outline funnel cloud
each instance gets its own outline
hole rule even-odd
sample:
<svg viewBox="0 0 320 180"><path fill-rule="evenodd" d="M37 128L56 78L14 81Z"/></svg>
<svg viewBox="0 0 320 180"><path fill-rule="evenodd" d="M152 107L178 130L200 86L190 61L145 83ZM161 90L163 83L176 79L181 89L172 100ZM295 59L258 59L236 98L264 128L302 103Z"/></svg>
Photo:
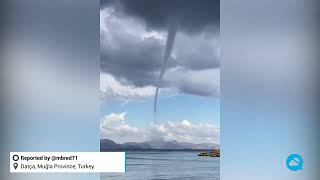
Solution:
<svg viewBox="0 0 320 180"><path fill-rule="evenodd" d="M158 80L156 83L156 88L154 100L154 113L158 112L157 111L157 101L159 89L160 82L162 79L164 75L166 68L166 66L171 55L174 44L176 34L177 30L177 22L176 20L172 20L169 24L168 31L167 39L164 56L163 63L162 63L160 72Z"/></svg>

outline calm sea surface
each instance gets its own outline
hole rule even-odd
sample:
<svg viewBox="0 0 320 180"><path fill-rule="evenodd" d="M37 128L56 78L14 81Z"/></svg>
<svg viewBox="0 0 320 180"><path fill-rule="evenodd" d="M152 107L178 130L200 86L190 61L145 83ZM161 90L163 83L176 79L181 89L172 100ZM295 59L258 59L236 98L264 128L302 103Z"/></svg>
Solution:
<svg viewBox="0 0 320 180"><path fill-rule="evenodd" d="M141 150L143 151L134 150L136 151L126 151L127 161L126 173L108 173L101 174L101 180L107 180L111 179L120 180L164 180L188 180L192 179L199 180L218 180L220 175L220 158L204 157L199 157L198 155L201 151L167 151L163 150L159 151Z"/></svg>

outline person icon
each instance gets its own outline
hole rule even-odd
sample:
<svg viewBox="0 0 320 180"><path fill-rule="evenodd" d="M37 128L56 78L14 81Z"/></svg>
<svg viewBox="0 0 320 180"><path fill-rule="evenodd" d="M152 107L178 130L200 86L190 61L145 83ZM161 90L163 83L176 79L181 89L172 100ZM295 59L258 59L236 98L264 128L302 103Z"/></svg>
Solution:
<svg viewBox="0 0 320 180"><path fill-rule="evenodd" d="M19 156L18 155L14 155L13 158L14 161L18 161L19 160Z"/></svg>

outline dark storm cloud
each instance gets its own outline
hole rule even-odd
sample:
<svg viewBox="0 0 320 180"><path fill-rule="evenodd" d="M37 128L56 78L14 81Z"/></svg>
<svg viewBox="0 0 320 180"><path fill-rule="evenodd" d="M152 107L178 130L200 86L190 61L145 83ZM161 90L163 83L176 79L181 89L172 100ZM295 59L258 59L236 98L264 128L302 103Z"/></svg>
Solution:
<svg viewBox="0 0 320 180"><path fill-rule="evenodd" d="M160 70L161 65L162 55L161 49L164 49L159 42L151 39L142 41L135 39L125 38L127 39L117 38L115 35L114 37L121 47L121 49L117 50L113 50L109 49L101 52L101 67L100 67L103 72L107 72L119 78L123 78L127 80L136 86L144 86L154 84L157 74L154 73Z"/></svg>
<svg viewBox="0 0 320 180"><path fill-rule="evenodd" d="M178 15L179 26L174 45L172 55L167 65L167 71L161 84L161 88L173 88L182 93L204 96L219 96L219 83L215 82L221 77L217 76L216 70L220 68L219 51L219 10L212 12L215 8L219 7L219 2L203 0L199 2L186 0L182 1L178 0L172 1L150 0L146 1L138 0L115 0L102 1L102 8L100 10L100 38L101 72L110 74L119 81L138 87L154 86L159 76L164 53L168 29L167 24L168 18L173 14ZM181 6L177 5L181 2Z"/></svg>
<svg viewBox="0 0 320 180"><path fill-rule="evenodd" d="M112 6L116 8L126 14L130 16L134 16L142 19L147 23L148 28L153 29L166 29L169 20L173 18L177 18L180 30L190 33L196 33L203 30L206 26L210 25L219 26L220 22L220 0L115 0L100 0L101 8Z"/></svg>

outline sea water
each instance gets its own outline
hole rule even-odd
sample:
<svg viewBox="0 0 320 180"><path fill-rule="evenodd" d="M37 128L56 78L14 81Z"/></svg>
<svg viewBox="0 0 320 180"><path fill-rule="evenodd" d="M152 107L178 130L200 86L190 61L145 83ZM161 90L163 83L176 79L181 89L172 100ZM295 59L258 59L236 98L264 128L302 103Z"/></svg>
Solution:
<svg viewBox="0 0 320 180"><path fill-rule="evenodd" d="M216 180L220 179L220 158L210 157L201 157L197 155L202 151L179 150L177 151L171 150L126 150L126 173L101 173L101 180L107 180L112 179L119 180L156 180L187 180L191 179L200 180Z"/></svg>

